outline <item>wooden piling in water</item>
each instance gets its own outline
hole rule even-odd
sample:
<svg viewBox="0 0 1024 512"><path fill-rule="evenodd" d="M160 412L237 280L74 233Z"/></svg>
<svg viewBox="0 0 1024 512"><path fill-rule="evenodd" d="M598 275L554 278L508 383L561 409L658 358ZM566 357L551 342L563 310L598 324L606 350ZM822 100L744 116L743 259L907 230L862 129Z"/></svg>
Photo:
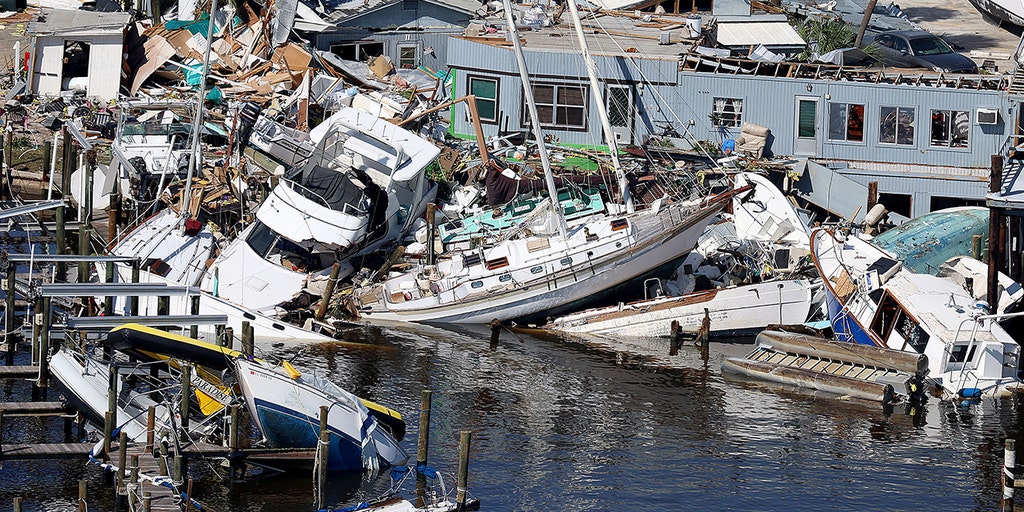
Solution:
<svg viewBox="0 0 1024 512"><path fill-rule="evenodd" d="M427 465L428 461L430 420L431 410L432 391L428 390L422 390L421 395L421 404L417 445L417 459L416 466L419 468ZM416 506L422 509L426 504L426 478L422 471L417 471L416 499Z"/></svg>
<svg viewBox="0 0 1024 512"><path fill-rule="evenodd" d="M138 502L138 490L140 470L139 463L139 454L132 454L130 457L130 473L129 484L126 489L126 494L131 508Z"/></svg>
<svg viewBox="0 0 1024 512"><path fill-rule="evenodd" d="M51 301L51 297L44 297L41 299L42 307L41 307L45 325L41 328L40 333L39 372L36 385L42 392L45 399L45 393L48 386L49 369L48 368L49 342L49 334L50 328L49 324Z"/></svg>
<svg viewBox="0 0 1024 512"><path fill-rule="evenodd" d="M0 409L0 454L4 453L3 452L3 443L4 423L4 413L2 409Z"/></svg>
<svg viewBox="0 0 1024 512"><path fill-rule="evenodd" d="M78 254L82 256L87 256L90 254L89 231L89 227L84 223L80 223L78 231ZM84 261L78 263L78 282L83 283L88 282L89 278L88 267L88 263Z"/></svg>
<svg viewBox="0 0 1024 512"><path fill-rule="evenodd" d="M329 431L325 430L320 431L319 438L319 444L316 453L316 461L315 465L316 469L316 508L323 508L324 502L327 473L330 438Z"/></svg>
<svg viewBox="0 0 1024 512"><path fill-rule="evenodd" d="M233 345L234 332L232 327L225 327L223 330L223 335L221 341L221 345L227 348L232 349Z"/></svg>
<svg viewBox="0 0 1024 512"><path fill-rule="evenodd" d="M501 324L499 320L493 319L489 324L491 328L490 343L491 348L496 349L500 338L500 334Z"/></svg>
<svg viewBox="0 0 1024 512"><path fill-rule="evenodd" d="M66 254L67 247L65 223L65 206L61 204L55 211L56 237L56 250L57 254ZM58 262L56 266L56 275L55 279L62 282L67 280L67 267L65 262Z"/></svg>
<svg viewBox="0 0 1024 512"><path fill-rule="evenodd" d="M148 409L147 414L147 433L145 449L146 453L152 453L155 440L155 406L151 405Z"/></svg>
<svg viewBox="0 0 1024 512"><path fill-rule="evenodd" d="M129 302L129 311L131 316L138 316L139 308L139 298L136 294L128 298ZM140 279L140 262L134 259L131 263L131 277L132 283L138 283Z"/></svg>
<svg viewBox="0 0 1024 512"><path fill-rule="evenodd" d="M113 262L107 262L105 266L105 283L114 283L115 268ZM113 296L107 296L105 299L104 307L103 311L106 316L110 316L113 314L115 297Z"/></svg>
<svg viewBox="0 0 1024 512"><path fill-rule="evenodd" d="M88 512L87 493L87 480L83 479L79 480L78 501L78 512Z"/></svg>
<svg viewBox="0 0 1024 512"><path fill-rule="evenodd" d="M110 439L112 435L114 426L114 413L110 411L106 411L104 417L103 450L103 460L110 460L111 445L111 441Z"/></svg>
<svg viewBox="0 0 1024 512"><path fill-rule="evenodd" d="M435 244L435 231L436 205L432 202L427 204L426 214L427 230L426 265L433 265L435 258L435 252L434 248Z"/></svg>
<svg viewBox="0 0 1024 512"><path fill-rule="evenodd" d="M23 503L23 498L21 497L14 497L13 500L13 511L16 512L23 512L22 501Z"/></svg>
<svg viewBox="0 0 1024 512"><path fill-rule="evenodd" d="M252 357L254 354L254 330L249 321L243 321L242 326L242 352L248 357Z"/></svg>
<svg viewBox="0 0 1024 512"><path fill-rule="evenodd" d="M192 367L187 364L183 364L181 371L181 390L180 413L181 418L180 425L183 433L187 432L189 425L189 411L192 391L191 386Z"/></svg>
<svg viewBox="0 0 1024 512"><path fill-rule="evenodd" d="M143 512L152 512L152 495L151 491L144 491L142 499L142 508Z"/></svg>
<svg viewBox="0 0 1024 512"><path fill-rule="evenodd" d="M340 263L335 262L332 266L328 282L327 283L325 291L315 316L316 320L321 321L324 319L333 295L340 271L341 267Z"/></svg>
<svg viewBox="0 0 1024 512"><path fill-rule="evenodd" d="M457 488L456 503L459 510L463 510L466 503L468 476L469 454L472 432L464 429L460 434L460 444L457 479Z"/></svg>
<svg viewBox="0 0 1024 512"><path fill-rule="evenodd" d="M15 291L16 283L16 264L13 262L8 262L5 290L6 295L5 300L6 307L5 314L5 330L8 334L13 332L15 319L15 303L16 295ZM12 364L11 361L6 364Z"/></svg>
<svg viewBox="0 0 1024 512"><path fill-rule="evenodd" d="M682 339L681 327L678 320L672 320L670 327L670 350L669 355L674 356L678 354L678 350L682 343L681 339Z"/></svg>
<svg viewBox="0 0 1024 512"><path fill-rule="evenodd" d="M115 490L118 500L123 500L123 496L125 495L125 479L127 459L127 433L122 431L119 435L118 440L118 464L116 476L116 486Z"/></svg>

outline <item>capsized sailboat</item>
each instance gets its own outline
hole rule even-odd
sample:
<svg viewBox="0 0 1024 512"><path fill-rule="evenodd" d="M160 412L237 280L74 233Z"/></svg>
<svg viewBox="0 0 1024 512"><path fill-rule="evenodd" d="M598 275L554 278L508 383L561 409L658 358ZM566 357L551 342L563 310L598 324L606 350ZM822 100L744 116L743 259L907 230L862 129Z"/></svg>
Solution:
<svg viewBox="0 0 1024 512"><path fill-rule="evenodd" d="M617 205L617 213L592 216L567 228L558 200L547 202L552 212L546 227L541 223L533 223L529 229L514 230L489 246L456 252L446 259L427 263L378 283L358 286L353 293L354 307L363 318L373 321L435 322L442 323L482 323L520 319L566 309L670 262L693 247L700 235L732 197L733 191L710 197L688 200L665 198L646 209L634 211L625 178L619 166L615 164L624 205ZM506 25L510 31L535 139L538 145L549 198L558 197L519 39L510 3L506 1ZM618 156L613 146L611 153L613 160ZM599 110L604 101L598 99Z"/></svg>

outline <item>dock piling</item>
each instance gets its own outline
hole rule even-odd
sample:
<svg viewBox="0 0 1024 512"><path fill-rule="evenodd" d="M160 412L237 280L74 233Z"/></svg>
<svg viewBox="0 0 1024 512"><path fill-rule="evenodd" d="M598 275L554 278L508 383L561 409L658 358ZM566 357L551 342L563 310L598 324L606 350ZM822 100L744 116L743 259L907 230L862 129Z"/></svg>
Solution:
<svg viewBox="0 0 1024 512"><path fill-rule="evenodd" d="M670 350L669 355L672 356L678 355L678 351L682 341L681 327L678 320L672 320L670 327Z"/></svg>
<svg viewBox="0 0 1024 512"><path fill-rule="evenodd" d="M251 358L254 354L254 330L249 321L243 321L242 326L242 351L244 355Z"/></svg>
<svg viewBox="0 0 1024 512"><path fill-rule="evenodd" d="M65 206L61 205L55 211L56 237L56 250L57 254L65 254L67 246L66 243L65 217ZM63 282L67 280L67 265L63 262L58 262L56 266L56 273L55 280Z"/></svg>
<svg viewBox="0 0 1024 512"><path fill-rule="evenodd" d="M131 508L138 502L138 491L140 470L139 463L139 454L132 454L130 457L130 474L129 483L126 487L126 495Z"/></svg>
<svg viewBox="0 0 1024 512"><path fill-rule="evenodd" d="M190 311L192 315L199 315L201 295L197 294L190 297ZM198 325L193 323L190 327L190 337L194 339L198 338Z"/></svg>
<svg viewBox="0 0 1024 512"><path fill-rule="evenodd" d="M330 435L328 430L322 430L320 433L315 465L316 469L316 508L323 508L324 504L326 482L328 462L328 457L330 441Z"/></svg>
<svg viewBox="0 0 1024 512"><path fill-rule="evenodd" d="M114 426L114 413L110 411L105 411L104 422L103 455L104 460L110 460L111 444L111 438Z"/></svg>
<svg viewBox="0 0 1024 512"><path fill-rule="evenodd" d="M49 371L48 366L49 344L49 335L50 327L49 323L51 302L51 297L44 297L41 299L42 307L41 307L45 325L41 327L40 334L39 371L36 383L44 400L48 384Z"/></svg>
<svg viewBox="0 0 1024 512"><path fill-rule="evenodd" d="M16 264L13 262L7 262L8 268L7 268L5 292L6 307L5 312L5 332L12 333L14 328L15 318L15 301L16 295L15 291L16 283ZM8 365L12 364L10 361Z"/></svg>
<svg viewBox="0 0 1024 512"><path fill-rule="evenodd" d="M144 491L142 499L142 508L143 512L152 512L152 495L151 491Z"/></svg>
<svg viewBox="0 0 1024 512"><path fill-rule="evenodd" d="M121 432L118 438L118 467L116 477L116 492L117 498L120 502L126 494L125 489L125 480L127 457L127 433Z"/></svg>
<svg viewBox="0 0 1024 512"><path fill-rule="evenodd" d="M155 406L150 405L148 409L147 414L147 433L145 449L146 453L152 453L155 439Z"/></svg>
<svg viewBox="0 0 1024 512"><path fill-rule="evenodd" d="M472 432L464 429L460 434L460 444L458 468L457 481L457 493L456 498L457 510L463 510L466 504L469 458L469 454Z"/></svg>
<svg viewBox="0 0 1024 512"><path fill-rule="evenodd" d="M13 511L16 512L23 512L22 501L23 503L23 498L21 497L14 497L13 500Z"/></svg>
<svg viewBox="0 0 1024 512"><path fill-rule="evenodd" d="M133 260L131 264L131 277L132 283L138 283L140 279L140 262L137 260ZM129 312L131 316L138 316L139 306L139 296L132 296L128 298L129 302Z"/></svg>
<svg viewBox="0 0 1024 512"><path fill-rule="evenodd" d="M180 413L181 417L180 424L183 434L186 433L189 427L189 413L192 390L191 385L192 367L187 364L183 364L181 371L182 372L181 381L181 390Z"/></svg>
<svg viewBox="0 0 1024 512"><path fill-rule="evenodd" d="M157 316L168 316L170 309L170 296L159 296L157 299Z"/></svg>
<svg viewBox="0 0 1024 512"><path fill-rule="evenodd" d="M221 338L221 345L226 348L233 349L233 341L234 333L232 327L225 327L223 330L223 334Z"/></svg>
<svg viewBox="0 0 1024 512"><path fill-rule="evenodd" d="M4 410L0 409L0 459L2 459L3 449L3 440L4 422L3 411Z"/></svg>
<svg viewBox="0 0 1024 512"><path fill-rule="evenodd" d="M497 348L500 337L501 322L494 318L489 324L491 328L490 343L490 347L492 350Z"/></svg>
<svg viewBox="0 0 1024 512"><path fill-rule="evenodd" d="M78 512L88 512L87 493L87 480L82 479L79 480L78 503Z"/></svg>
<svg viewBox="0 0 1024 512"><path fill-rule="evenodd" d="M103 310L105 316L110 316L113 314L115 297L113 296L106 296ZM110 283L114 282L115 267L113 262L107 262L105 268L105 282Z"/></svg>
<svg viewBox="0 0 1024 512"><path fill-rule="evenodd" d="M421 395L421 406L419 422L419 428L417 444L417 469L428 464L429 434L432 394L432 390L422 390ZM426 481L425 476L421 471L417 471L417 480L416 493L417 497L416 506L421 508L425 506L426 502Z"/></svg>

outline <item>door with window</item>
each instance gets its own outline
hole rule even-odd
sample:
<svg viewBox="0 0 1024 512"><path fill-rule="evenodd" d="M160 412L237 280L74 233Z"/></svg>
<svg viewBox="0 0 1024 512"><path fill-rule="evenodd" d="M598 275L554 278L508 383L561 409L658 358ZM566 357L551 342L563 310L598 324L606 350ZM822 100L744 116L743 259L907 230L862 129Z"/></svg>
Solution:
<svg viewBox="0 0 1024 512"><path fill-rule="evenodd" d="M634 108L632 90L630 85L616 84L607 85L606 106L612 133L615 137L618 144L633 144L632 132Z"/></svg>
<svg viewBox="0 0 1024 512"><path fill-rule="evenodd" d="M818 108L819 101L818 97L796 96L796 112L793 155L799 155L812 156L816 155L818 144Z"/></svg>

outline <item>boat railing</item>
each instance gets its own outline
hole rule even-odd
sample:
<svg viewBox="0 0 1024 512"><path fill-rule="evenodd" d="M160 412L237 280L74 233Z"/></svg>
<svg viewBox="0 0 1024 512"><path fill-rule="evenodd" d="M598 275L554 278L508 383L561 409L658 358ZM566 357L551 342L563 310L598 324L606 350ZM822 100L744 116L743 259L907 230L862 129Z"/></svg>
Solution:
<svg viewBox="0 0 1024 512"><path fill-rule="evenodd" d="M964 353L964 359L959 369L961 377L958 388L963 389L965 383L972 375L975 382L979 379L972 372L977 369L981 356L974 358L973 362L969 360L972 350L976 350L978 343L978 331L986 321L995 322L1017 317L1024 316L1024 311L1015 313L1001 313L982 315L976 315L963 319L959 324L952 340L945 344L943 357L946 362L950 362L953 351L957 344L965 333L965 326L969 323L971 324L969 337L965 339L968 343ZM1018 360L1014 362L1019 364L1019 350L1017 350Z"/></svg>

